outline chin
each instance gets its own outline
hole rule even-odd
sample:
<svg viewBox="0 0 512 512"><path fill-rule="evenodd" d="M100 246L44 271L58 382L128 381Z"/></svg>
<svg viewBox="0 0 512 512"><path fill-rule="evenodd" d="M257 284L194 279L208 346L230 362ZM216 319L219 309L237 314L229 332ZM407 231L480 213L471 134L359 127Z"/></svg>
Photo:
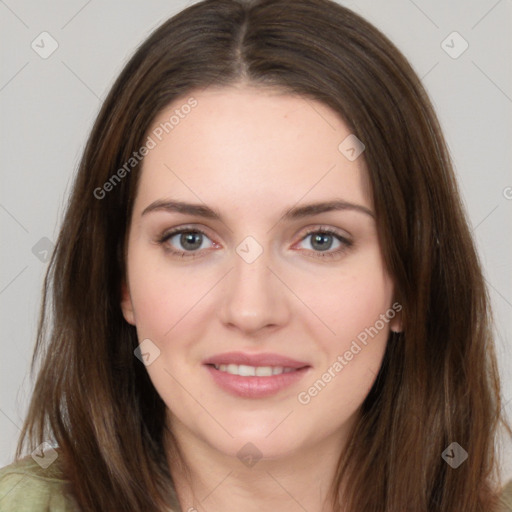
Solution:
<svg viewBox="0 0 512 512"><path fill-rule="evenodd" d="M287 457L294 454L300 449L300 445L294 443L291 439L285 440L278 437L274 439L266 438L264 434L259 436L242 436L212 444L211 446L228 457L235 458L250 468L257 463L266 460L275 460Z"/></svg>

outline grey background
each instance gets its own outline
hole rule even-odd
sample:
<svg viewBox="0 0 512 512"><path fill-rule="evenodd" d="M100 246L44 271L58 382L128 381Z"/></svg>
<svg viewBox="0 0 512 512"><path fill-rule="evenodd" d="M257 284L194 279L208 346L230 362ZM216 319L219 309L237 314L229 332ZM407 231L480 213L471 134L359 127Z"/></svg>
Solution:
<svg viewBox="0 0 512 512"><path fill-rule="evenodd" d="M32 387L28 369L34 343L47 253L57 235L71 181L96 114L113 81L135 49L159 24L193 1L164 1L76 0L70 1L0 0L1 68L0 74L1 152L0 227L1 231L0 304L2 331L0 369L0 465L10 464ZM340 2L358 12L388 35L408 58L423 81L437 111L449 146L482 260L495 312L498 350L507 412L511 416L512 402L512 197L511 150L512 74L512 0L453 0L449 2L418 0L389 0L385 2L359 1ZM58 49L45 60L31 48L46 30L58 43ZM505 480L512 477L512 448L507 444L501 447ZM445 52L460 53L463 41L448 35L458 32L470 46L457 59Z"/></svg>

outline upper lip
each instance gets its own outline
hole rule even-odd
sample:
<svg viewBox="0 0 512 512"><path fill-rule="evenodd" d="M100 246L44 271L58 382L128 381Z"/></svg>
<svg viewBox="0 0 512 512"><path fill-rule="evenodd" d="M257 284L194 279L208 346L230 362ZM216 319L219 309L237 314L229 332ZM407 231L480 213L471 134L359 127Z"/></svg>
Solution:
<svg viewBox="0 0 512 512"><path fill-rule="evenodd" d="M301 368L309 365L305 362L298 361L288 357L272 353L267 353L249 354L241 352L228 352L221 354L215 355L202 362L205 364L215 364L213 365L230 364L243 365L259 367L266 366L270 366L294 368Z"/></svg>

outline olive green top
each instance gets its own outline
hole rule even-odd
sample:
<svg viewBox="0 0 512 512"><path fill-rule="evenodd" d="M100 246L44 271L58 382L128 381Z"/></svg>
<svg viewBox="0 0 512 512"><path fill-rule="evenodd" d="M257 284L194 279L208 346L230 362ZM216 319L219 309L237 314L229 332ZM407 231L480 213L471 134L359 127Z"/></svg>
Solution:
<svg viewBox="0 0 512 512"><path fill-rule="evenodd" d="M62 470L56 459L48 465L44 458L40 459L42 465L33 458L29 456L0 469L0 512L81 512L79 508L67 487L67 482L63 475ZM183 512L179 508L177 509L168 509L168 512Z"/></svg>
<svg viewBox="0 0 512 512"><path fill-rule="evenodd" d="M78 507L71 496L67 493L66 481L62 476L61 470L56 460L45 468L43 467L31 457L27 457L17 462L0 469L0 512L80 512ZM500 501L501 505L495 512L512 512L512 480L504 486Z"/></svg>
<svg viewBox="0 0 512 512"><path fill-rule="evenodd" d="M0 512L7 512L80 512L78 506L74 503L73 498L66 494L66 482L62 477L61 470L57 462L52 463L45 469L30 456L0 469Z"/></svg>

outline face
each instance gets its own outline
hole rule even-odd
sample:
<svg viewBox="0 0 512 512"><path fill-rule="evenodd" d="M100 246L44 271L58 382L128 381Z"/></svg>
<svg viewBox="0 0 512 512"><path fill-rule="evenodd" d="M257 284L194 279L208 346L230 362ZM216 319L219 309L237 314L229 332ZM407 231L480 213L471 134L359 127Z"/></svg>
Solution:
<svg viewBox="0 0 512 512"><path fill-rule="evenodd" d="M264 457L274 458L314 449L322 443L338 443L355 418L379 371L390 329L399 330L399 308L393 307L394 285L385 268L377 234L363 152L358 158L342 143L351 132L335 112L319 102L284 93L241 86L201 91L175 102L159 115L148 133L156 145L145 155L130 226L122 307L125 320L135 326L152 383L167 406L169 425L179 439L200 443L221 454L233 456L250 441ZM303 208L310 204L338 202L339 208ZM171 128L161 129L178 110ZM176 207L177 202L196 205L201 208Z"/></svg>

